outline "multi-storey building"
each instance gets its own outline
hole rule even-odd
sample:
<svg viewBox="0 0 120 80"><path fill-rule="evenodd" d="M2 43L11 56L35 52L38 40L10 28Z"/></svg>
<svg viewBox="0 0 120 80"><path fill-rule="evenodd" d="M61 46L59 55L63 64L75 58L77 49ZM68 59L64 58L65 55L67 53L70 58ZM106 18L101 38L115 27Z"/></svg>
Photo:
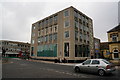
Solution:
<svg viewBox="0 0 120 80"><path fill-rule="evenodd" d="M83 59L90 58L93 54L94 50L93 35L93 24L92 19L87 16L73 7L72 6L70 7L65 9L49 16L37 22L32 24L31 42L31 56L35 58L46 59L50 59L63 58L61 59L65 58L70 61L81 60L85 60Z"/></svg>
<svg viewBox="0 0 120 80"><path fill-rule="evenodd" d="M18 42L14 41L0 40L0 52L1 50L1 53L3 48L6 52L5 55L11 57L17 57L20 51L25 52L26 51L30 51L30 44L28 43Z"/></svg>
<svg viewBox="0 0 120 80"><path fill-rule="evenodd" d="M120 59L120 23L119 25L115 27L107 32L108 34L108 35L109 49L112 54L112 59Z"/></svg>

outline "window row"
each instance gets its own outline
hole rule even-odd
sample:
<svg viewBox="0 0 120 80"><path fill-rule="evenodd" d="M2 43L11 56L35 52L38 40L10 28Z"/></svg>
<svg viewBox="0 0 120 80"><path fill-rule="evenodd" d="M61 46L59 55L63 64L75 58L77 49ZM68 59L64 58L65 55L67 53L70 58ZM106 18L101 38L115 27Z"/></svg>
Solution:
<svg viewBox="0 0 120 80"><path fill-rule="evenodd" d="M3 45L15 47L31 47L29 45L23 44L19 44L6 42L2 42L1 44Z"/></svg>
<svg viewBox="0 0 120 80"><path fill-rule="evenodd" d="M80 33L77 32L79 31L75 31L75 40L79 42L84 42L89 44L89 37L90 39L89 35L85 35Z"/></svg>
<svg viewBox="0 0 120 80"><path fill-rule="evenodd" d="M38 39L38 43L44 42L53 41L51 40L57 41L57 33L53 34L51 34L44 36L39 37Z"/></svg>
<svg viewBox="0 0 120 80"><path fill-rule="evenodd" d="M86 22L90 21L89 20L89 18L80 12L76 10L74 10L74 16L80 19L85 21Z"/></svg>
<svg viewBox="0 0 120 80"><path fill-rule="evenodd" d="M17 52L25 50L23 51L28 50L30 49L28 48L15 48L5 47L7 48L3 48L8 52Z"/></svg>
<svg viewBox="0 0 120 80"><path fill-rule="evenodd" d="M74 23L75 29L82 29L88 31L89 31L89 27L85 25L78 23L80 22L75 21Z"/></svg>
<svg viewBox="0 0 120 80"><path fill-rule="evenodd" d="M54 15L56 16L51 16L51 17L43 20L39 22L39 26L42 27L49 25L56 24L58 20L58 15Z"/></svg>
<svg viewBox="0 0 120 80"><path fill-rule="evenodd" d="M38 36L43 36L44 35L53 33L58 32L58 25L57 25L43 29L39 30L38 32Z"/></svg>

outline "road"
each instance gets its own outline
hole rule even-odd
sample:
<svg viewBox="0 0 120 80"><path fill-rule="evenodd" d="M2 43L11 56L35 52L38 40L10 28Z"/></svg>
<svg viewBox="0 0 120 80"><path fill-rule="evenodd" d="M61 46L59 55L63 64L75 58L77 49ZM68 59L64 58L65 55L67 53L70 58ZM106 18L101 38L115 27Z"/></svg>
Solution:
<svg viewBox="0 0 120 80"><path fill-rule="evenodd" d="M25 60L20 59L16 58L12 59L9 59L9 62L8 63L4 63L2 66L2 77L5 78L118 78L119 75L120 77L120 71L118 68L117 71L112 74L105 76L101 77L96 74L84 73L75 73L73 70L73 66L66 65L54 64L41 62L37 62Z"/></svg>

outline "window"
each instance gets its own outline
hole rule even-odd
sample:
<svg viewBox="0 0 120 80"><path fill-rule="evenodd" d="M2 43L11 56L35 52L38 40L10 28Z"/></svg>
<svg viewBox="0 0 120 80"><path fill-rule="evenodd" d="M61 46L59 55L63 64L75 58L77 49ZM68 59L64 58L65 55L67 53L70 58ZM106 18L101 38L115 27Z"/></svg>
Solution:
<svg viewBox="0 0 120 80"><path fill-rule="evenodd" d="M83 25L85 26L85 21L83 21Z"/></svg>
<svg viewBox="0 0 120 80"><path fill-rule="evenodd" d="M46 37L46 43L48 40L48 34Z"/></svg>
<svg viewBox="0 0 120 80"><path fill-rule="evenodd" d="M69 57L69 43L64 43L64 55L65 57Z"/></svg>
<svg viewBox="0 0 120 80"><path fill-rule="evenodd" d="M48 28L46 28L46 35L48 32Z"/></svg>
<svg viewBox="0 0 120 80"><path fill-rule="evenodd" d="M38 31L38 36L42 35L40 33L42 32Z"/></svg>
<svg viewBox="0 0 120 80"><path fill-rule="evenodd" d="M48 25L48 19L46 19L46 25Z"/></svg>
<svg viewBox="0 0 120 80"><path fill-rule="evenodd" d="M49 40L52 41L52 34L49 35Z"/></svg>
<svg viewBox="0 0 120 80"><path fill-rule="evenodd" d="M78 40L78 31L75 31L75 40Z"/></svg>
<svg viewBox="0 0 120 80"><path fill-rule="evenodd" d="M79 39L80 37L80 42L82 42L82 34L80 33Z"/></svg>
<svg viewBox="0 0 120 80"><path fill-rule="evenodd" d="M57 38L57 34L54 34L53 36L53 40L55 40L56 42Z"/></svg>
<svg viewBox="0 0 120 80"><path fill-rule="evenodd" d="M119 54L118 53L114 53L114 58L119 58Z"/></svg>
<svg viewBox="0 0 120 80"><path fill-rule="evenodd" d="M45 19L43 24L46 25L46 21Z"/></svg>
<svg viewBox="0 0 120 80"><path fill-rule="evenodd" d="M67 38L69 37L69 31L65 31L64 35L66 39Z"/></svg>
<svg viewBox="0 0 120 80"><path fill-rule="evenodd" d="M32 40L32 44L34 44L34 40Z"/></svg>
<svg viewBox="0 0 120 80"><path fill-rule="evenodd" d="M54 22L57 22L57 16L58 18L57 14L55 17L54 15Z"/></svg>
<svg viewBox="0 0 120 80"><path fill-rule="evenodd" d="M38 38L38 43L42 42L41 41L41 38Z"/></svg>
<svg viewBox="0 0 120 80"><path fill-rule="evenodd" d="M57 26L53 27L55 28L55 32L57 32Z"/></svg>
<svg viewBox="0 0 120 80"><path fill-rule="evenodd" d="M50 31L52 32L52 27L50 27Z"/></svg>
<svg viewBox="0 0 120 80"><path fill-rule="evenodd" d="M69 21L65 21L64 25L65 27L69 27Z"/></svg>
<svg viewBox="0 0 120 80"><path fill-rule="evenodd" d="M52 24L53 21L52 16L49 21L49 24Z"/></svg>
<svg viewBox="0 0 120 80"><path fill-rule="evenodd" d="M87 60L83 62L85 64L83 65L90 64L91 60Z"/></svg>
<svg viewBox="0 0 120 80"><path fill-rule="evenodd" d="M45 43L47 41L47 37L45 35Z"/></svg>
<svg viewBox="0 0 120 80"><path fill-rule="evenodd" d="M111 63L105 60L101 60L107 64L109 64Z"/></svg>
<svg viewBox="0 0 120 80"><path fill-rule="evenodd" d="M49 27L48 29L50 34L52 32L51 29L53 27Z"/></svg>
<svg viewBox="0 0 120 80"><path fill-rule="evenodd" d="M37 27L33 26L33 30L34 29Z"/></svg>
<svg viewBox="0 0 120 80"><path fill-rule="evenodd" d="M80 19L79 18L79 23L82 24L82 20Z"/></svg>
<svg viewBox="0 0 120 80"><path fill-rule="evenodd" d="M75 29L78 29L78 22L75 21Z"/></svg>
<svg viewBox="0 0 120 80"><path fill-rule="evenodd" d="M93 60L92 63L93 64L99 64L101 63L97 60Z"/></svg>
<svg viewBox="0 0 120 80"><path fill-rule="evenodd" d="M115 35L112 36L112 41L115 42L117 41L117 36Z"/></svg>
<svg viewBox="0 0 120 80"><path fill-rule="evenodd" d="M89 26L88 22L87 24L86 24L88 28Z"/></svg>
<svg viewBox="0 0 120 80"><path fill-rule="evenodd" d="M32 33L32 37L36 36L35 35L35 33Z"/></svg>
<svg viewBox="0 0 120 80"><path fill-rule="evenodd" d="M44 26L44 19L42 22L42 29Z"/></svg>
<svg viewBox="0 0 120 80"><path fill-rule="evenodd" d="M78 22L78 18L76 17L74 17L75 21Z"/></svg>
<svg viewBox="0 0 120 80"><path fill-rule="evenodd" d="M41 22L39 22L39 27L41 27Z"/></svg>
<svg viewBox="0 0 120 80"><path fill-rule="evenodd" d="M119 58L119 51L118 50L114 50L113 54L114 52L114 58L117 58L115 59Z"/></svg>
<svg viewBox="0 0 120 80"><path fill-rule="evenodd" d="M67 9L65 12L64 10L64 16L66 16L64 17L69 16L69 13Z"/></svg>
<svg viewBox="0 0 120 80"><path fill-rule="evenodd" d="M44 41L44 37L42 36L41 38L41 42L43 42Z"/></svg>
<svg viewBox="0 0 120 80"><path fill-rule="evenodd" d="M74 16L77 17L78 17L78 14L76 10L74 10Z"/></svg>

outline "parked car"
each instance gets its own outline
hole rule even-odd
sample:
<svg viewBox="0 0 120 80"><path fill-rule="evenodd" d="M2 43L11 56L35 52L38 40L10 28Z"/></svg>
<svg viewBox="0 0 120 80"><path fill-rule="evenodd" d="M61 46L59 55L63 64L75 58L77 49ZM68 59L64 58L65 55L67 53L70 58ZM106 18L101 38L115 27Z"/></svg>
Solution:
<svg viewBox="0 0 120 80"><path fill-rule="evenodd" d="M116 70L115 66L111 63L108 61L104 59L89 59L83 62L84 63L76 64L74 67L74 71L77 72L83 71L86 72L98 73L98 75L102 76L106 74L111 73Z"/></svg>

